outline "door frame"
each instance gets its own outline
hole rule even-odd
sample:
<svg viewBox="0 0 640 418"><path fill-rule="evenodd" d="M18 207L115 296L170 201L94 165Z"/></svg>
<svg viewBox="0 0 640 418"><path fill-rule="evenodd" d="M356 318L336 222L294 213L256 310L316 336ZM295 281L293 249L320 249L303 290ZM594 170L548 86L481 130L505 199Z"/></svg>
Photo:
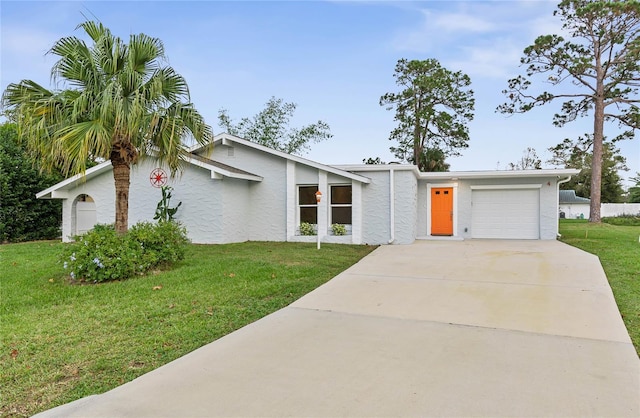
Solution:
<svg viewBox="0 0 640 418"><path fill-rule="evenodd" d="M427 236L434 236L443 237L440 235L432 235L431 230L432 223L431 214L431 198L432 188L451 188L453 195L453 233L451 237L458 237L458 182L448 182L446 183L427 183L426 209L427 215Z"/></svg>

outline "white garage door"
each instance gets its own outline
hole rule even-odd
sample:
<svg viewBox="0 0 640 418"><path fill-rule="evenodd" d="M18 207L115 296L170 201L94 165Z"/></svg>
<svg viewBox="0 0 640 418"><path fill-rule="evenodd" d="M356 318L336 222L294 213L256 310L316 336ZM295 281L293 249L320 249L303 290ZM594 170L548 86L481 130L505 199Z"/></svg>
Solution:
<svg viewBox="0 0 640 418"><path fill-rule="evenodd" d="M540 221L539 211L540 205L540 197L539 189L486 189L472 190L472 238L513 239L539 239Z"/></svg>

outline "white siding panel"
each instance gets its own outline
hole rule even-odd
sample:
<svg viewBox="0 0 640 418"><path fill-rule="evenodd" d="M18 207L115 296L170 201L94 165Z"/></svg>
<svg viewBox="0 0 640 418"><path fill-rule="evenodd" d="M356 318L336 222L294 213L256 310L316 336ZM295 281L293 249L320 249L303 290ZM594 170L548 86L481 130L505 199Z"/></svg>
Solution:
<svg viewBox="0 0 640 418"><path fill-rule="evenodd" d="M490 189L488 190L472 190L472 238L513 239L540 239L540 189Z"/></svg>

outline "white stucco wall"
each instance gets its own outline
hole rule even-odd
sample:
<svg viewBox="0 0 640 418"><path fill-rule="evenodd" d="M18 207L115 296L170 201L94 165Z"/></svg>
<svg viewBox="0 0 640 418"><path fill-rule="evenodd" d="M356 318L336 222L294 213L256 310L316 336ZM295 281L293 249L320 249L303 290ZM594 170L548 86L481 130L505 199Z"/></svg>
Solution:
<svg viewBox="0 0 640 418"><path fill-rule="evenodd" d="M401 244L409 244L415 241L417 230L417 180L413 171L402 170L398 171L394 171L395 189L395 239L394 243Z"/></svg>
<svg viewBox="0 0 640 418"><path fill-rule="evenodd" d="M63 199L62 206L62 238L64 242L69 242L74 234L76 234L75 225L74 203L80 195L86 194L93 198L96 205L96 217L97 223L108 224L115 222L115 189L113 175L111 169L107 171L87 182L81 184L77 187L68 191L66 199Z"/></svg>
<svg viewBox="0 0 640 418"><path fill-rule="evenodd" d="M224 177L220 182L222 189L222 193L219 197L222 205L222 210L220 214L220 221L223 231L223 242L242 242L253 239L250 218L251 220L252 205L251 188L254 183L243 180Z"/></svg>
<svg viewBox="0 0 640 418"><path fill-rule="evenodd" d="M362 185L362 243L371 244L386 244L391 242L395 244L409 244L415 240L417 231L417 180L414 173L409 170L393 170L386 167L379 171L365 171L357 173L372 179L371 183ZM390 181L393 177L393 206L391 202L391 194ZM393 230L391 226L393 216Z"/></svg>
<svg viewBox="0 0 640 418"><path fill-rule="evenodd" d="M189 238L195 243L219 243L224 242L222 213L223 207L221 198L223 186L221 180L213 180L209 170L187 164L184 171L173 179L169 179L167 184L173 188L170 206L175 207L179 202L183 202L176 214L175 219L180 222L186 227ZM161 198L161 189L151 186L148 178L150 173L157 165L152 161L148 161L142 164L138 164L136 169L132 171L132 179L130 193L129 226L139 221L149 221L153 219L157 205Z"/></svg>
<svg viewBox="0 0 640 418"><path fill-rule="evenodd" d="M224 208L222 204L223 187L221 180L212 180L209 171L198 167L187 165L182 174L168 181L168 185L174 188L170 205L174 207L182 202L175 218L186 227L189 238L195 243L218 243L225 242L223 231L223 220ZM81 185L68 191L68 198L63 201L63 240L68 241L73 231L73 203L79 195L86 194L92 197L96 204L96 221L101 224L112 224L115 220L115 189L112 170L108 170L102 174ZM141 221L152 221L158 203L161 199L161 190L150 185L149 174L158 165L152 160L145 160L132 167L129 197L129 227ZM239 194L233 194L236 200L243 197ZM247 182L242 180L246 187Z"/></svg>
<svg viewBox="0 0 640 418"><path fill-rule="evenodd" d="M366 244L376 244L387 243L391 238L391 233L389 216L390 210L389 187L389 171L380 171L378 172L366 172L366 176L373 180L368 184L364 184L362 188L362 242Z"/></svg>
<svg viewBox="0 0 640 418"><path fill-rule="evenodd" d="M216 146L209 158L231 166L264 177L262 182L249 182L247 199L237 199L234 203L239 210L246 210L246 228L248 239L259 241L286 241L286 211L287 201L286 178L287 164L285 159L275 156L238 144L234 144L233 151L229 152L230 147L223 145Z"/></svg>

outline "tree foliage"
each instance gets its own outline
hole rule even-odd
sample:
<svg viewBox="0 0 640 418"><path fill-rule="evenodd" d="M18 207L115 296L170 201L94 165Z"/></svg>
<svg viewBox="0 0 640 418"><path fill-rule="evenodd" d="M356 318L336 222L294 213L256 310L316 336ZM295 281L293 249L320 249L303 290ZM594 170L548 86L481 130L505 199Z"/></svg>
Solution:
<svg viewBox="0 0 640 418"><path fill-rule="evenodd" d="M591 176L593 139L589 134L574 141L566 138L562 143L548 149L553 155L548 162L559 167L580 169L581 171L568 182L561 184L561 190L575 190L578 196L587 197L591 196ZM613 144L605 141L603 145L602 180L600 198L602 203L614 203L621 202L623 193L622 182L619 171L627 170L625 158L620 154L620 150Z"/></svg>
<svg viewBox="0 0 640 418"><path fill-rule="evenodd" d="M329 125L320 119L315 123L298 128L290 128L290 121L297 107L296 103L288 103L272 96L267 102L264 109L251 118L244 117L237 123L233 122L226 109L220 110L218 116L219 126L228 133L285 153L302 155L310 150L310 145L332 138Z"/></svg>
<svg viewBox="0 0 640 418"><path fill-rule="evenodd" d="M60 173L41 174L38 167L23 148L19 145L16 125L3 123L0 127L0 242L14 242L58 238L60 234L61 217L62 207L60 201L46 200L37 200L35 194L62 180Z"/></svg>
<svg viewBox="0 0 640 418"><path fill-rule="evenodd" d="M182 141L190 137L203 145L212 139L212 131L190 101L187 83L173 68L167 65L162 40L142 34L131 34L128 45L100 23L87 21L78 25L92 41L90 46L78 37L66 37L57 41L49 52L59 58L52 70L52 78L65 86L64 90L49 90L30 80L25 80L7 87L2 99L6 114L17 123L19 136L45 169L50 170L58 168L66 175L85 173L87 160L98 159L111 160L116 191L115 228L120 233L127 231L130 169L141 157L153 157L169 167L173 176L181 167L182 162L188 154L188 146Z"/></svg>
<svg viewBox="0 0 640 418"><path fill-rule="evenodd" d="M519 170L538 169L542 169L542 162L535 149L531 147L527 147L524 151L522 156L519 160L514 163L510 163L507 165L507 169L512 170Z"/></svg>
<svg viewBox="0 0 640 418"><path fill-rule="evenodd" d="M442 168L447 155L460 155L459 149L468 147L469 131L466 124L472 120L475 102L472 90L468 88L471 83L470 78L461 72L453 72L443 67L436 59L418 60L400 59L396 64L394 76L397 85L403 90L397 93L386 93L380 99L380 104L390 110L395 109L395 120L399 125L391 131L389 140L398 141L398 146L389 148L396 157L417 165L421 171L430 171L429 161L436 162L431 168Z"/></svg>
<svg viewBox="0 0 640 418"><path fill-rule="evenodd" d="M422 168L422 171L433 172L444 172L449 171L450 165L446 161L446 156L445 152L438 148L424 148L419 156L419 162L417 165Z"/></svg>
<svg viewBox="0 0 640 418"><path fill-rule="evenodd" d="M630 180L634 182L634 185L629 188L628 202L631 203L640 203L640 172L637 172L635 177L631 177Z"/></svg>
<svg viewBox="0 0 640 418"><path fill-rule="evenodd" d="M382 161L380 157L374 157L376 158L370 157L363 159L363 164L372 165L380 165L387 164L383 161Z"/></svg>
<svg viewBox="0 0 640 418"><path fill-rule="evenodd" d="M590 222L600 222L600 191L602 182L604 127L604 122L616 122L624 131L614 140L632 138L634 130L640 128L640 98L638 94L640 83L640 3L636 0L612 0L608 1L580 0L562 0L554 14L559 16L563 23L563 29L570 34L571 39L567 40L558 35L540 35L532 45L525 49L521 62L526 68L526 75L509 80L507 89L503 91L510 101L498 107L499 111L509 114L526 112L536 107L556 101L562 101L561 110L554 116L553 123L560 127L580 117L590 115L594 120L591 192ZM536 93L529 91L534 76L538 77L536 86L541 86L545 81L560 93L544 91Z"/></svg>

